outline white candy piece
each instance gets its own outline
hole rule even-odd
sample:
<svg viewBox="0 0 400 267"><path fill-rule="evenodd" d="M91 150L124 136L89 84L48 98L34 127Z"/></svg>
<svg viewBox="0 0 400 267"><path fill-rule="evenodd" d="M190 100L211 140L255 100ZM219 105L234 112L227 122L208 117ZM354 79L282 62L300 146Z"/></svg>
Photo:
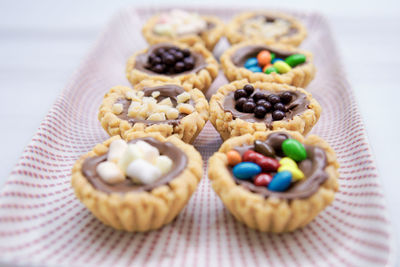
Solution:
<svg viewBox="0 0 400 267"><path fill-rule="evenodd" d="M142 183L143 184L150 184L156 181L162 174L160 170L156 167L148 162L148 161L141 159L137 159L129 164L129 165L126 172L128 177L130 177L133 181Z"/></svg>
<svg viewBox="0 0 400 267"><path fill-rule="evenodd" d="M151 145L144 141L139 140L136 144L139 147L143 154L143 159L147 161L152 164L155 164L157 157L158 159L159 153L159 152L157 148Z"/></svg>
<svg viewBox="0 0 400 267"><path fill-rule="evenodd" d="M125 151L120 159L118 163L119 168L125 173L129 164L133 161L138 159L143 158L143 153L141 149L135 144L128 144L128 145Z"/></svg>
<svg viewBox="0 0 400 267"><path fill-rule="evenodd" d="M126 141L125 141L121 139L117 139L119 140L114 140L110 145L107 158L108 161L118 161L121 157L128 145L127 145Z"/></svg>
<svg viewBox="0 0 400 267"><path fill-rule="evenodd" d="M97 165L96 170L99 175L103 181L104 180L106 183L113 184L122 182L125 180L125 176L123 173L114 162L110 161L106 161Z"/></svg>
<svg viewBox="0 0 400 267"><path fill-rule="evenodd" d="M157 168L164 174L168 173L170 171L173 164L172 160L167 156L163 155L162 155L157 158L156 163Z"/></svg>

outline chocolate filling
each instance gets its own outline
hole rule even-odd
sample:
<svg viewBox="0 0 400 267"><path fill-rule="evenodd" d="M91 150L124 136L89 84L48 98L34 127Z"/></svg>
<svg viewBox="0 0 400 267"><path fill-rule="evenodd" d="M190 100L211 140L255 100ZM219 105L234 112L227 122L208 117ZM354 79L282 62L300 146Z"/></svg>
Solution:
<svg viewBox="0 0 400 267"><path fill-rule="evenodd" d="M191 51L192 56L194 57L195 61L194 67L190 70L174 74L169 74L167 75L154 72L150 69L146 68L149 56L154 53L157 49L162 48L166 48L177 47L174 45L165 43L161 43L152 46L149 48L147 53L142 53L137 55L136 58L136 62L134 68L138 70L146 73L150 75L163 75L167 76L174 77L181 75L184 75L192 73L196 73L207 66L205 59L202 54Z"/></svg>
<svg viewBox="0 0 400 267"><path fill-rule="evenodd" d="M238 118L246 121L252 123L265 123L267 127L271 129L274 121L272 117L272 113L267 113L265 117L260 119L255 117L253 113L245 113L238 111L235 107L236 102L234 98L234 92L230 92L224 99L223 107L220 107L226 112L230 112L234 119ZM300 92L292 92L291 90L292 99L289 103L284 105L286 109L284 120L291 120L295 116L300 114L307 110L310 103L305 94ZM270 94L276 94L276 93L264 90L262 91L269 95ZM255 89L252 96L257 92L261 91L260 89Z"/></svg>
<svg viewBox="0 0 400 267"><path fill-rule="evenodd" d="M169 124L175 127L179 124L181 119L188 115L180 113L177 119L157 121L139 119L128 116L128 111L131 101L125 98L119 98L115 103L119 103L123 105L123 109L122 113L116 116L121 119L128 121L132 126L136 123L143 123L147 125L154 124ZM158 103L164 99L169 97L174 106L178 105L177 104L177 96L185 91L183 88L177 85L171 85L165 85L154 87L148 88L144 88L142 91L144 92L144 96L150 96L155 91L159 91L160 95L156 98ZM194 104L191 98L188 103L192 105Z"/></svg>
<svg viewBox="0 0 400 267"><path fill-rule="evenodd" d="M285 19L277 17L271 16L257 15L250 18L249 19L257 18L262 17L260 18L265 18L265 22L267 23L271 23L275 21L277 19L285 20ZM277 40L278 40L283 37L288 37L293 35L297 33L298 31L296 27L291 26L288 32L282 35L277 36L273 37ZM243 34L243 28L242 28L240 30Z"/></svg>
<svg viewBox="0 0 400 267"><path fill-rule="evenodd" d="M229 168L232 176L236 183L251 191L262 195L265 197L275 197L289 200L309 197L317 191L321 184L325 182L328 178L328 176L324 169L327 165L327 161L325 151L321 148L315 146L305 145L307 153L307 159L304 160L298 163L299 169L303 171L305 178L292 184L288 190L284 192L276 192L268 190L268 188L254 185L251 181L241 180L234 177L231 168ZM282 132L277 132L269 135L265 143L271 146L275 151L275 158L278 160L285 156L281 149L282 142L291 137L287 134ZM247 146L236 147L235 149L241 154L250 149L254 150L254 145L245 145Z"/></svg>
<svg viewBox="0 0 400 267"><path fill-rule="evenodd" d="M275 48L272 48L266 45L247 45L249 46L242 47L235 51L231 58L233 64L239 67L243 67L247 59L248 59L252 57L256 57L259 52L263 50L267 50L268 51L275 54L277 59L278 58L284 59L287 57L297 53L294 53L279 49ZM306 62L298 65L299 66L300 66L307 63L307 60Z"/></svg>
<svg viewBox="0 0 400 267"><path fill-rule="evenodd" d="M95 188L106 193L121 193L145 191L150 191L157 187L168 183L182 172L186 168L188 160L186 154L174 145L168 142L163 143L151 137L146 137L133 140L128 143L133 144L140 140L144 141L157 148L161 155L165 155L174 161L170 171L159 178L155 183L146 185L135 184L128 178L123 182L115 184L107 184L101 179L96 170L97 165L107 160L107 154L100 156L87 158L84 162L82 168L82 173L91 184Z"/></svg>

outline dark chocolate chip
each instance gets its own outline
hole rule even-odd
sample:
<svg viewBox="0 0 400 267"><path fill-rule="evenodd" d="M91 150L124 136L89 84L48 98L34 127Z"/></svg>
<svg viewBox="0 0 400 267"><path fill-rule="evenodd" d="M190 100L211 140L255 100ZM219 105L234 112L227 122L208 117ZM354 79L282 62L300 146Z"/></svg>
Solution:
<svg viewBox="0 0 400 267"><path fill-rule="evenodd" d="M270 94L269 96L268 94L267 100L273 105L279 102L280 102L280 97L274 94Z"/></svg>
<svg viewBox="0 0 400 267"><path fill-rule="evenodd" d="M187 57L191 55L191 54L190 50L186 48L187 49L183 49L182 52L185 57Z"/></svg>
<svg viewBox="0 0 400 267"><path fill-rule="evenodd" d="M193 57L185 57L183 61L185 65L185 69L188 70L192 69L193 68L195 64L194 59Z"/></svg>
<svg viewBox="0 0 400 267"><path fill-rule="evenodd" d="M290 92L286 91L287 92L283 92L280 96L281 102L285 104L289 103L292 99L292 94Z"/></svg>
<svg viewBox="0 0 400 267"><path fill-rule="evenodd" d="M185 66L183 62L178 62L176 63L174 68L177 73L182 72L185 68Z"/></svg>
<svg viewBox="0 0 400 267"><path fill-rule="evenodd" d="M236 100L242 97L247 97L247 94L245 90L243 89L239 89L235 91L234 96L235 100Z"/></svg>
<svg viewBox="0 0 400 267"><path fill-rule="evenodd" d="M256 118L264 118L267 112L267 110L262 106L256 106L254 110L254 114Z"/></svg>
<svg viewBox="0 0 400 267"><path fill-rule="evenodd" d="M251 95L254 91L254 87L250 84L246 84L248 85L245 85L243 89L245 90L248 96L252 96Z"/></svg>
<svg viewBox="0 0 400 267"><path fill-rule="evenodd" d="M253 102L247 101L247 102L243 104L243 112L248 113L252 113L254 110L256 106L257 105Z"/></svg>
<svg viewBox="0 0 400 267"><path fill-rule="evenodd" d="M235 104L235 108L239 111L241 112L243 111L243 107L244 103L247 103L247 98L243 97L239 99L238 99Z"/></svg>
<svg viewBox="0 0 400 267"><path fill-rule="evenodd" d="M267 96L262 92L256 92L253 96L253 98L255 101L256 102L261 99L267 99Z"/></svg>
<svg viewBox="0 0 400 267"><path fill-rule="evenodd" d="M154 53L158 56L163 56L161 55L165 53L165 48L161 48L157 49L158 50Z"/></svg>
<svg viewBox="0 0 400 267"><path fill-rule="evenodd" d="M279 110L285 112L286 110L285 106L281 103L279 102L280 103L276 103L274 106L274 110Z"/></svg>
<svg viewBox="0 0 400 267"><path fill-rule="evenodd" d="M168 65L174 65L176 61L173 55L168 53L164 53L166 54L163 54L163 62Z"/></svg>
<svg viewBox="0 0 400 267"><path fill-rule="evenodd" d="M283 111L279 110L275 110L272 114L272 118L275 120L282 120L284 118L285 114Z"/></svg>
<svg viewBox="0 0 400 267"><path fill-rule="evenodd" d="M180 51L176 51L174 54L176 60L179 61L183 60L184 56L182 52Z"/></svg>
<svg viewBox="0 0 400 267"><path fill-rule="evenodd" d="M271 110L272 106L270 102L266 101L262 104L267 111L267 112Z"/></svg>
<svg viewBox="0 0 400 267"><path fill-rule="evenodd" d="M163 73L165 70L165 66L162 64L158 64L156 65L151 69L155 72L158 73Z"/></svg>

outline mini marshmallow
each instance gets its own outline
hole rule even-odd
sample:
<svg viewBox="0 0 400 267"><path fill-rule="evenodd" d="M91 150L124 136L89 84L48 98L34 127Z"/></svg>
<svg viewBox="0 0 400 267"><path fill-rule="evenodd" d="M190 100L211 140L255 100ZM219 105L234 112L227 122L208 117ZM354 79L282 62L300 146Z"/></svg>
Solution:
<svg viewBox="0 0 400 267"><path fill-rule="evenodd" d="M139 147L135 144L128 144L128 146L120 159L118 163L119 167L122 171L126 173L127 168L129 164L133 161L138 159L143 158L143 153Z"/></svg>
<svg viewBox="0 0 400 267"><path fill-rule="evenodd" d="M133 181L138 182L145 184L150 184L156 181L162 174L160 170L156 167L148 162L142 159L137 159L129 164L129 165L126 172L127 172L127 176L131 178Z"/></svg>
<svg viewBox="0 0 400 267"><path fill-rule="evenodd" d="M125 176L123 173L116 164L116 163L109 161L104 161L97 165L96 170L99 175L101 179L107 183L112 184L123 182L125 180Z"/></svg>
<svg viewBox="0 0 400 267"><path fill-rule="evenodd" d="M127 147L127 142L121 139L117 139L119 140L115 140L110 144L108 153L107 158L108 161L118 161L122 156L122 155Z"/></svg>
<svg viewBox="0 0 400 267"><path fill-rule="evenodd" d="M155 164L156 160L159 155L159 152L157 148L151 145L144 141L140 140L135 144L139 147L143 154L143 159L147 161L152 164Z"/></svg>
<svg viewBox="0 0 400 267"><path fill-rule="evenodd" d="M162 155L157 158L156 163L157 168L164 174L168 173L170 171L173 164L172 160L167 156L163 155Z"/></svg>

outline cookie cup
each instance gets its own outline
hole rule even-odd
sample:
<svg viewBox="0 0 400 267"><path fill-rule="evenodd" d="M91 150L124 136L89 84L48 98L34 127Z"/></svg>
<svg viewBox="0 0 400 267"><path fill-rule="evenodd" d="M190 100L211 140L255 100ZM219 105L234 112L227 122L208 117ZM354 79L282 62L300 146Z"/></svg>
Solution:
<svg viewBox="0 0 400 267"><path fill-rule="evenodd" d="M221 65L225 75L229 81L233 81L240 80L245 78L252 82L260 81L265 82L273 82L291 85L304 88L312 81L316 73L316 69L313 63L313 56L311 52L305 51L291 46L279 44L271 45L265 45L259 42L245 42L233 46L226 50L221 57ZM269 74L253 72L243 67L236 66L232 61L232 57L240 48L252 45L262 45L266 47L266 49L270 48L272 51L275 49L294 54L304 54L307 58L306 62L293 68L288 72L284 74L279 74L274 72Z"/></svg>
<svg viewBox="0 0 400 267"><path fill-rule="evenodd" d="M194 147L183 142L175 136L165 138L156 133L149 133L135 132L128 141L132 139L144 137L152 137L162 142L170 142L184 152L187 157L188 161L186 168L176 177L168 183L157 187L150 191L107 194L94 188L82 173L82 166L85 159L103 155L108 152L109 146L112 141L121 138L117 136L112 137L101 144L96 145L93 150L81 157L75 164L72 170L72 178L71 183L77 197L92 213L96 217L105 224L119 230L123 230L132 232L136 231L140 232L157 229L170 222L175 218L187 203L195 190L202 176L202 159L199 153Z"/></svg>
<svg viewBox="0 0 400 267"><path fill-rule="evenodd" d="M208 103L202 92L197 89L191 89L192 87L187 85L182 86L185 91L189 92L194 103L195 111L187 115L181 119L178 125L174 125L166 123L147 124L138 122L133 125L129 122L118 117L112 110L113 105L118 99L125 98L127 93L133 90L139 91L144 88L162 86L164 83L157 81L147 80L137 85L133 89L123 86L114 86L109 92L105 94L103 101L99 109L98 118L102 126L110 136L119 135L125 139L128 138L138 131L149 133L156 132L165 137L173 135L187 143L193 143L196 138L203 128L208 119L209 113L208 111L209 107Z"/></svg>
<svg viewBox="0 0 400 267"><path fill-rule="evenodd" d="M218 42L222 36L224 31L224 25L221 20L213 16L201 16L208 24L212 24L214 26L199 34L187 34L179 36L172 37L168 36L163 36L156 34L153 30L158 20L159 14L149 19L143 27L142 29L142 33L147 42L151 45L164 42L169 42L174 41L184 43L190 46L200 43L204 45L208 50L212 51L215 46Z"/></svg>
<svg viewBox="0 0 400 267"><path fill-rule="evenodd" d="M307 134L317 122L320 116L321 111L321 107L317 101L312 96L312 95L303 89L285 84L270 83L260 82L250 83L254 88L258 88L262 90L266 90L277 93L285 91L298 92L305 94L309 102L308 109L289 120L273 121L269 129L266 124L262 122L249 122L233 116L231 112L225 111L223 107L225 98L228 94L242 88L249 83L245 78L244 80L236 81L221 87L218 90L212 97L210 101L210 120L211 122L219 133L222 139L225 140L233 136L240 136L248 133L252 134L256 132L262 132L272 130L284 129L292 131L297 131L302 134Z"/></svg>
<svg viewBox="0 0 400 267"><path fill-rule="evenodd" d="M206 66L196 72L179 74L172 76L155 73L150 74L139 70L135 68L136 62L136 57L140 54L144 54L148 52L149 48L137 52L129 58L126 67L126 76L130 83L134 86L144 80L151 79L149 80L158 81L166 83L178 83L196 88L202 91L206 91L218 74L218 64L211 52L206 49L201 43L197 43L192 46L183 43L173 42L169 42L165 45L173 45L182 49L188 48L191 52L195 52L202 55L206 63Z"/></svg>
<svg viewBox="0 0 400 267"><path fill-rule="evenodd" d="M307 37L307 31L304 25L300 21L293 17L282 13L276 12L244 12L234 17L232 21L226 26L226 36L228 40L231 44L235 44L250 40L254 41L258 41L266 44L277 44L275 43L286 44L295 46L299 46L303 40ZM255 37L250 37L241 32L241 27L245 21L251 18L259 15L268 17L268 16L280 19L283 19L291 23L291 28L295 29L297 32L291 35L283 36L270 37L268 38L259 36Z"/></svg>
<svg viewBox="0 0 400 267"><path fill-rule="evenodd" d="M334 200L334 195L338 188L338 166L335 153L329 145L323 140L315 135L311 135L306 138L296 132L287 131L292 137L304 144L309 145L317 146L324 149L327 157L327 163L325 171L328 175L328 179L323 183L315 193L306 198L289 200L277 197L265 197L257 193L252 192L237 184L228 169L228 164L227 157L225 153L239 146L253 144L254 140L258 140L265 141L271 132L265 132L252 135L248 134L237 137L233 137L223 143L220 148L209 160L208 176L211 181L212 187L227 208L237 220L243 223L249 227L264 232L272 232L277 233L290 232L303 227L309 223L327 206Z"/></svg>

